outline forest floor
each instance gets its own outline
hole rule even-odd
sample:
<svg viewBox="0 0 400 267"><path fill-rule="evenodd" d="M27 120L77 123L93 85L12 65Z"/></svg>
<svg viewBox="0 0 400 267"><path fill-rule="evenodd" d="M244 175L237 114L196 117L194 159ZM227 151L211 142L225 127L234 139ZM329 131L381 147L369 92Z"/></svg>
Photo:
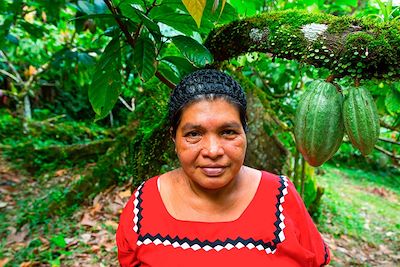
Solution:
<svg viewBox="0 0 400 267"><path fill-rule="evenodd" d="M36 179L17 170L11 168L9 164L0 158L0 267L17 266L23 267L40 266L118 266L116 248L114 238L120 212L130 196L130 185L112 187L96 196L93 201L76 210L72 216L66 217L55 216L44 223L37 223L35 217L29 218L28 222L17 228L17 223L25 205L29 205L30 200L43 197L42 187L51 190L52 185L63 183L82 175L82 170L66 169L61 169L42 179ZM325 193L322 207L323 215L318 226L331 250L332 258L331 266L400 266L399 242L400 236L400 211L399 204L400 194L379 184L370 184L369 181L361 185L347 178L352 174L335 168L324 168L323 173L317 182L325 187ZM352 204L342 206L335 201L343 197L342 193L355 191L377 198L377 202L367 203L368 209L361 208L360 213L364 213L361 230L345 221L336 221L341 217L334 212L344 212L343 208L350 214L356 212L351 208ZM381 205L388 206L394 209L394 214L387 216L380 216ZM350 194L345 197L349 203L358 203L355 197L361 198L359 194ZM373 232L373 235L363 237L365 231ZM332 212L331 205L335 205L338 209ZM374 241L375 236L383 237L381 239ZM334 182L333 176L341 178ZM382 210L391 214L393 210ZM358 230L352 232L345 227ZM352 216L344 213L345 217ZM373 222L369 220L378 220Z"/></svg>

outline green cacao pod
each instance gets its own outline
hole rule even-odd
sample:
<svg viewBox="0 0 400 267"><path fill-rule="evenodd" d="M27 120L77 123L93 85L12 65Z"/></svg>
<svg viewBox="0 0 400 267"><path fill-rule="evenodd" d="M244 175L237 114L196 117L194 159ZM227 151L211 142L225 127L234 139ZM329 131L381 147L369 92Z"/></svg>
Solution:
<svg viewBox="0 0 400 267"><path fill-rule="evenodd" d="M353 146L359 149L361 153L365 156L372 152L379 136L379 119L376 105L369 91L363 87L350 87L349 92L345 99L343 106L343 113L345 129L348 136Z"/></svg>
<svg viewBox="0 0 400 267"><path fill-rule="evenodd" d="M310 83L307 89L301 98L296 113L294 128L296 143L298 149L308 163L312 166L316 167L321 165L335 154L341 144L344 134L344 129L342 112L343 98L342 94L337 89L334 85L328 82L318 80Z"/></svg>

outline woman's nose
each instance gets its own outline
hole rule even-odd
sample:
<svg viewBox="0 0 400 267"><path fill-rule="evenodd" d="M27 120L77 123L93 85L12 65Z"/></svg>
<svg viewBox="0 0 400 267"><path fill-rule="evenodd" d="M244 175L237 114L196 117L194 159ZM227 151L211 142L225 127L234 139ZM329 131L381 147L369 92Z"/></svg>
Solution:
<svg viewBox="0 0 400 267"><path fill-rule="evenodd" d="M224 154L224 151L223 146L221 142L218 137L210 136L205 140L203 150L202 148L202 152L203 156L206 156L211 158L215 158Z"/></svg>

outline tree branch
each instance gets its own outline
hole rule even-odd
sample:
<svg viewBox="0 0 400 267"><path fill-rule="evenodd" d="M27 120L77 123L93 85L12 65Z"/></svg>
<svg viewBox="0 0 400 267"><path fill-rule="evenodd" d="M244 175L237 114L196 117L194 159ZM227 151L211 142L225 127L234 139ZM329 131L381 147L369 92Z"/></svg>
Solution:
<svg viewBox="0 0 400 267"><path fill-rule="evenodd" d="M170 81L158 71L156 71L155 76L162 82L167 85L170 89L174 89L176 85Z"/></svg>
<svg viewBox="0 0 400 267"><path fill-rule="evenodd" d="M14 74L18 81L16 82L20 83L24 83L23 79L21 77L14 66L9 60L7 56L4 51L0 49L0 56L2 56L5 60L5 61L8 65Z"/></svg>
<svg viewBox="0 0 400 267"><path fill-rule="evenodd" d="M125 36L127 40L127 41L132 48L134 48L136 44L136 38L133 38L128 29L127 25L123 23L120 17L118 16L119 14L119 12L118 10L110 0L104 0L105 3L112 14L117 16L115 16L115 19L119 27Z"/></svg>
<svg viewBox="0 0 400 267"><path fill-rule="evenodd" d="M131 107L129 104L124 100L126 99L123 99L120 95L118 98L123 105L130 111L133 112L135 109L135 105L134 107L133 102Z"/></svg>
<svg viewBox="0 0 400 267"><path fill-rule="evenodd" d="M20 79L19 81L18 78L10 73L4 70L0 69L0 73L2 73L7 76L9 77L18 83L20 83Z"/></svg>
<svg viewBox="0 0 400 267"><path fill-rule="evenodd" d="M400 45L400 24L393 22L382 23L364 19L360 19L347 16L338 17L327 14L315 14L297 10L267 12L260 16L252 17L236 21L215 29L208 36L205 45L213 55L216 62L227 60L248 52L254 52L271 53L276 57L299 61L321 68L329 69L335 77L349 76L361 79L400 79Z"/></svg>
<svg viewBox="0 0 400 267"><path fill-rule="evenodd" d="M391 139L383 138L379 138L378 140L389 143L397 145L400 145L400 142L395 141Z"/></svg>
<svg viewBox="0 0 400 267"><path fill-rule="evenodd" d="M400 129L400 125L396 126L392 126L388 124L382 120L380 120L380 126L393 131L397 131L397 133Z"/></svg>
<svg viewBox="0 0 400 267"><path fill-rule="evenodd" d="M375 145L375 149L376 149L381 152L396 160L400 160L400 155L395 155L395 154L390 152L379 146Z"/></svg>

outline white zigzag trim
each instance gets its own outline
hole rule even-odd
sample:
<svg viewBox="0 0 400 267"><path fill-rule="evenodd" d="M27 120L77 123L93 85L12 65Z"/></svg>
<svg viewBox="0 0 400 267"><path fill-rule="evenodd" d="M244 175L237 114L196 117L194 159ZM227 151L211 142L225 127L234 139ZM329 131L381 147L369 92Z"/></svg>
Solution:
<svg viewBox="0 0 400 267"><path fill-rule="evenodd" d="M256 249L260 251L264 251L268 254L274 254L277 249L265 248L261 245L256 245L252 243L249 243L246 245L239 241L235 245L231 243L227 243L224 245L217 245L213 246L207 245L195 244L191 245L186 242L182 241L182 243L175 241L172 243L168 240L163 241L158 238L151 240L150 238L146 238L146 239L142 241L138 240L137 243L138 246L151 244L158 245L171 246L175 248L190 249L195 251L201 249L205 251L215 250L216 251L220 251L224 249L229 250L233 248L241 249L243 248L252 249ZM282 222L278 226L280 230L277 237L279 238L280 242L282 242L285 240L284 229L286 226L284 222L286 217L282 214L284 209L282 204L284 203L285 197L288 193L287 186L288 188L288 180L286 176L281 176L281 178L285 187L282 191L282 195L279 200L279 204L278 208L280 212L279 218ZM134 230L137 229L138 215L139 210L137 206L139 201L137 200L139 193L138 193L141 188L143 184L138 188L135 194L135 200L134 215L135 213L134 222Z"/></svg>
<svg viewBox="0 0 400 267"><path fill-rule="evenodd" d="M133 211L134 215L133 222L133 229L136 234L138 231L138 216L139 210L138 206L139 202L138 198L140 189L141 189L144 183L144 181L137 189L134 195L135 195L135 198L133 202L134 206Z"/></svg>

